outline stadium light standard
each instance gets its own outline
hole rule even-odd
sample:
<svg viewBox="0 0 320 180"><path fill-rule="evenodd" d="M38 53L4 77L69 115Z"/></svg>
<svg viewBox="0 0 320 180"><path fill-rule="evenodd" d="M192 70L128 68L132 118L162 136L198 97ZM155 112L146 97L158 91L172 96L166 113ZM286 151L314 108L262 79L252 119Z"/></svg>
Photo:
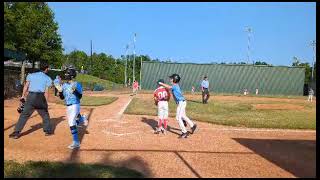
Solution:
<svg viewBox="0 0 320 180"><path fill-rule="evenodd" d="M133 51L134 55L133 62L133 82L135 79L135 47L136 37L136 33L134 34L133 47Z"/></svg>
<svg viewBox="0 0 320 180"><path fill-rule="evenodd" d="M313 48L313 60L312 67L313 65L312 69L312 73L311 78L312 76L312 81L313 81L314 67L316 55L316 50L315 52L316 47L316 43L314 39L311 44L311 45Z"/></svg>
<svg viewBox="0 0 320 180"><path fill-rule="evenodd" d="M140 66L140 89L141 91L142 82L141 75L142 71L141 73L142 69L142 56L140 56L140 61L141 59Z"/></svg>
<svg viewBox="0 0 320 180"><path fill-rule="evenodd" d="M127 53L128 55L129 44L127 44L126 47L125 60L125 87L127 87L127 62L128 57Z"/></svg>
<svg viewBox="0 0 320 180"><path fill-rule="evenodd" d="M252 28L250 27L246 27L246 30L245 30L247 33L248 40L247 51L247 64L249 64L250 60L250 36L252 32Z"/></svg>

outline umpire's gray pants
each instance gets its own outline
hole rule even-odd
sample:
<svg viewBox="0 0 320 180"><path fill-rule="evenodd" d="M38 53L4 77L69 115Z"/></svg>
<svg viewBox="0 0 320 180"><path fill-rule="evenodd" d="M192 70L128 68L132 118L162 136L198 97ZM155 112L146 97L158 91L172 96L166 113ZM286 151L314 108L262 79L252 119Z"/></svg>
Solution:
<svg viewBox="0 0 320 180"><path fill-rule="evenodd" d="M27 121L34 111L35 110L37 110L43 121L43 131L46 132L51 132L50 118L48 110L48 106L44 93L39 93L29 92L29 93L26 100L23 112L21 113L18 121L15 127L15 130L13 131L19 132L23 129Z"/></svg>
<svg viewBox="0 0 320 180"><path fill-rule="evenodd" d="M210 96L209 91L207 88L204 88L204 91L202 93L202 99L203 103L207 103L208 100Z"/></svg>

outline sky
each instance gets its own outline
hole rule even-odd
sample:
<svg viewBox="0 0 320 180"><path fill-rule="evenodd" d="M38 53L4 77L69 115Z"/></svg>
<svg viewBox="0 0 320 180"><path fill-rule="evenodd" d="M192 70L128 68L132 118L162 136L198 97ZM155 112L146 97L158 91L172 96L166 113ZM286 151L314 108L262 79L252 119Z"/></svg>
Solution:
<svg viewBox="0 0 320 180"><path fill-rule="evenodd" d="M316 37L316 2L275 3L259 2L243 2L239 3L231 2L190 2L186 3L178 2L94 2L49 2L48 4L55 14L55 20L59 25L59 33L62 38L65 54L75 50L83 50L90 56L90 41L93 41L93 51L97 53L105 53L117 58L126 53L126 45L129 44L128 54L133 54L133 45L134 33L136 33L135 52L139 55L147 55L153 59L168 60L190 63L233 62L247 62L248 34L245 30L247 26L252 28L252 33L250 37L250 61L264 61L270 64L290 66L294 56L311 64L313 60L313 50L310 44Z"/></svg>

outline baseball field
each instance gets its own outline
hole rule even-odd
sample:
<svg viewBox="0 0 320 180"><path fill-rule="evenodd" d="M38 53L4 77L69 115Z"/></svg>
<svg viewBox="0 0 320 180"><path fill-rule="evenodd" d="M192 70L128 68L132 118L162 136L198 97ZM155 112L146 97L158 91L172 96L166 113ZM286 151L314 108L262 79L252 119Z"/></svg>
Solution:
<svg viewBox="0 0 320 180"><path fill-rule="evenodd" d="M208 104L201 104L201 95L186 94L187 104L187 115L199 125L195 133L185 139L177 139L180 132L175 116L176 104L171 100L169 104L169 131L166 135L153 133L157 124L156 107L153 101L153 95L151 91L140 92L135 96L131 96L129 91L119 91L97 92L85 91L80 112L88 115L89 125L79 128L79 136L81 143L81 149L70 150L67 147L71 141L70 132L65 112L65 107L58 98L51 95L49 103L49 111L54 130L54 136L44 136L41 118L36 111L28 121L19 139L9 139L8 135L12 132L19 115L16 109L20 103L17 98L4 100L4 143L5 177L204 177L316 177L316 100L308 102L305 97L281 97L222 95L212 94Z"/></svg>

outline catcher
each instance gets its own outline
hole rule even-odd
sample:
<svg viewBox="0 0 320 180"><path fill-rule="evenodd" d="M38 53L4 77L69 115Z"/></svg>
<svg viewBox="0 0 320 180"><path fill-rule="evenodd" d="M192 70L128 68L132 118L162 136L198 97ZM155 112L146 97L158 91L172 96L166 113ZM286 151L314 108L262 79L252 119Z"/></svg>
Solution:
<svg viewBox="0 0 320 180"><path fill-rule="evenodd" d="M67 81L62 86L59 84L55 84L56 87L59 92L59 95L60 99L64 100L67 107L67 112L68 124L69 124L73 140L72 144L67 147L71 149L79 148L80 146L80 142L79 140L77 127L78 123L82 123L86 126L88 125L88 121L86 117L87 116L79 116L80 112L80 100L82 97L82 88L81 84L73 80L76 76L76 70L72 68L67 68L65 74L65 78ZM79 121L81 122L77 122L77 120Z"/></svg>
<svg viewBox="0 0 320 180"><path fill-rule="evenodd" d="M166 134L168 122L168 114L169 110L168 106L168 102L170 99L170 93L168 89L161 85L159 85L159 82L165 83L163 79L160 79L157 81L158 87L154 92L154 97L155 105L159 106L158 107L158 126L156 129L154 133L159 135L160 131L164 134ZM165 126L163 127L162 128L162 123Z"/></svg>

